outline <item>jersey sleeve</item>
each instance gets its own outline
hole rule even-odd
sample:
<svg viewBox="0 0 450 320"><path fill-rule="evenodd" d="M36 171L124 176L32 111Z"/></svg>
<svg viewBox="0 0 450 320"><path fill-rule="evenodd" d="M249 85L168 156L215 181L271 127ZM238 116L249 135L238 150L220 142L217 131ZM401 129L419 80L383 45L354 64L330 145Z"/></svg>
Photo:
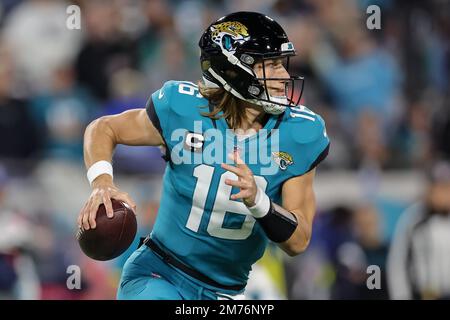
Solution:
<svg viewBox="0 0 450 320"><path fill-rule="evenodd" d="M174 162L172 156L178 157L181 151L186 132L190 131L192 132L196 130L195 123L202 120L199 107L207 104L207 100L202 97L199 93L198 88L195 84L187 81L176 81L172 80L166 82L162 87L151 95L146 105L146 111L149 118L156 129L160 132L165 144L165 151L164 160Z"/></svg>
<svg viewBox="0 0 450 320"><path fill-rule="evenodd" d="M167 143L170 139L171 128L170 127L170 122L169 120L172 112L171 107L171 102L172 92L174 85L174 81L168 81L158 90L153 93L148 100L146 106L146 111L149 118L152 123L159 132L163 138L167 147Z"/></svg>
<svg viewBox="0 0 450 320"><path fill-rule="evenodd" d="M330 146L330 141L326 131L325 122L319 115L315 114L314 117L314 121L304 120L304 125L301 131L294 134L295 148L294 155L293 164L289 166L289 170L293 176L299 176L307 173L317 167L328 155Z"/></svg>
<svg viewBox="0 0 450 320"><path fill-rule="evenodd" d="M306 145L307 157L307 162L306 169L307 167L307 172L313 169L319 165L323 160L325 160L328 155L330 146L330 141L326 131L325 123L323 119L318 115L316 115L318 123L318 135L317 139L311 142Z"/></svg>

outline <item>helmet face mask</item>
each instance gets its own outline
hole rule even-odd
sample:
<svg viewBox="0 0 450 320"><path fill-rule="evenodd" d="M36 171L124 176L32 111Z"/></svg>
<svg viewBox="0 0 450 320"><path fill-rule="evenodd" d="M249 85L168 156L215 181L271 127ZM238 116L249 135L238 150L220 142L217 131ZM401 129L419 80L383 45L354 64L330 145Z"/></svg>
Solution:
<svg viewBox="0 0 450 320"><path fill-rule="evenodd" d="M201 64L205 86L223 88L244 101L261 106L267 112L273 114L280 114L288 107L295 107L300 101L304 84L303 76L291 76L284 78L267 77L266 60L286 59L286 64L285 68L288 73L289 58L296 55L293 44L289 41L286 34L279 24L272 19L262 14L251 12L237 12L224 17L210 25L202 36L199 43L201 50ZM270 96L268 81L285 82L285 96ZM262 63L262 75L257 76L254 70L256 63Z"/></svg>
<svg viewBox="0 0 450 320"><path fill-rule="evenodd" d="M300 76L289 76L289 78L269 77L267 75L265 61L275 59L280 59L280 57L269 57L267 58L262 58L262 77L256 77L256 79L263 85L264 91L262 95L254 97L254 100L259 100L265 111L272 114L279 114L284 112L285 108L298 106L300 102L304 87L304 78ZM284 82L284 96L271 96L268 84L271 81ZM289 73L289 64L290 56L283 56L281 57L285 62L282 67ZM257 101L252 103L260 104Z"/></svg>

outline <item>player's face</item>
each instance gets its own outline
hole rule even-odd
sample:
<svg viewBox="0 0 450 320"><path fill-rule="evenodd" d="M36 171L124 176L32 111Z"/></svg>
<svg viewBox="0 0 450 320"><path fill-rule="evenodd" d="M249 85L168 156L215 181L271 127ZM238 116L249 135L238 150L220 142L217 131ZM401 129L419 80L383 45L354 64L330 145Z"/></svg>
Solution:
<svg viewBox="0 0 450 320"><path fill-rule="evenodd" d="M286 96L285 87L286 82L290 76L285 67L286 63L286 58L280 58L276 59L268 59L264 61L264 66L265 70L263 70L263 62L255 63L254 70L258 78L273 78L286 79L286 81L282 80L274 80L266 81L267 86L270 96ZM262 80L261 83L265 83Z"/></svg>

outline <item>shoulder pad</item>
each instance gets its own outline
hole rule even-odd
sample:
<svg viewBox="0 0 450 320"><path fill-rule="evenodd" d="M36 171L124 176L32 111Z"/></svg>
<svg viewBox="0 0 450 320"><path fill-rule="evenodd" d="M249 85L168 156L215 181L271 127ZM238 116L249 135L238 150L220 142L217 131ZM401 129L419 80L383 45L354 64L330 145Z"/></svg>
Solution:
<svg viewBox="0 0 450 320"><path fill-rule="evenodd" d="M170 103L172 111L177 114L181 116L187 116L192 115L192 106L198 106L203 103L206 106L208 102L203 97L200 93L197 85L191 82L185 81L167 81L161 90L165 90L166 86L170 96Z"/></svg>
<svg viewBox="0 0 450 320"><path fill-rule="evenodd" d="M292 132L292 135L295 142L302 144L309 143L311 142L327 136L325 125L325 123L321 116L315 113L306 107L301 105L297 107L289 108L286 112L285 120L287 125Z"/></svg>

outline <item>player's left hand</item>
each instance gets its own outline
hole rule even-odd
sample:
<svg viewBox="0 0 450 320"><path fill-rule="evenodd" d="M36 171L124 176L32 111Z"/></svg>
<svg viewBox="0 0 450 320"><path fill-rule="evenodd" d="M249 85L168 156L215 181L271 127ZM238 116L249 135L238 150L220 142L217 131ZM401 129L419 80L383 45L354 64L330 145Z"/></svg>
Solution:
<svg viewBox="0 0 450 320"><path fill-rule="evenodd" d="M240 192L231 195L231 199L235 200L242 199L244 203L247 207L255 206L255 200L257 192L257 186L254 178L253 173L250 168L246 165L240 157L238 151L235 151L227 156L234 161L236 166L231 165L224 163L220 164L222 168L235 174L238 176L238 180L226 179L225 184L236 187L240 188Z"/></svg>

